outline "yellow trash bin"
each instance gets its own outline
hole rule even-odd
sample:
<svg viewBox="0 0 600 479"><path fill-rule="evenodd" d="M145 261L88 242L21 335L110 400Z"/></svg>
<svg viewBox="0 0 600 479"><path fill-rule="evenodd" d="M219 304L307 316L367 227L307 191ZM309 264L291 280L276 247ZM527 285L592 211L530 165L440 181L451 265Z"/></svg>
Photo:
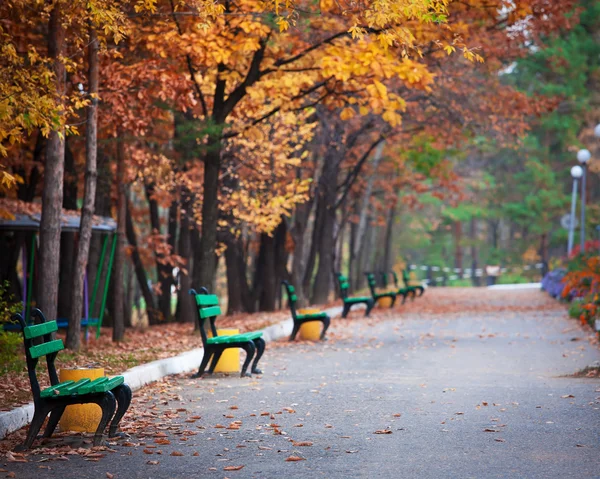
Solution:
<svg viewBox="0 0 600 479"><path fill-rule="evenodd" d="M390 307L392 302L392 298L388 296L389 297L382 297L378 299L377 303L379 307L384 308L388 308Z"/></svg>
<svg viewBox="0 0 600 479"><path fill-rule="evenodd" d="M224 351L215 368L215 372L226 373L240 372L240 348L229 348ZM218 336L227 336L239 334L239 329L217 329Z"/></svg>
<svg viewBox="0 0 600 479"><path fill-rule="evenodd" d="M319 321L309 321L304 323L300 326L299 333L300 339L305 340L311 340L315 341L320 339L323 323ZM298 314L313 314L321 312L319 309L311 308L309 309L302 309L298 310Z"/></svg>
<svg viewBox="0 0 600 479"><path fill-rule="evenodd" d="M95 432L101 418L102 414L101 408L96 404L82 404L80 405L73 405L67 406L60 420L59 424L60 430L64 431ZM59 380L62 382L70 380L76 381L87 378L92 380L105 376L104 368L74 368L72 369L60 369L59 376Z"/></svg>

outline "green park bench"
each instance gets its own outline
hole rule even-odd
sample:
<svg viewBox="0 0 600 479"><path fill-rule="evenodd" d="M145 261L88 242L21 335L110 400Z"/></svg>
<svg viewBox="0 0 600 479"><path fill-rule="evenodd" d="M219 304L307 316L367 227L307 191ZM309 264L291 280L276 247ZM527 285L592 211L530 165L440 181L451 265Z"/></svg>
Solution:
<svg viewBox="0 0 600 479"><path fill-rule="evenodd" d="M410 278L409 274L407 270L403 270L402 273L403 283L404 281L404 287L399 287L399 283L397 274L393 270L392 273L395 285L398 289L399 294L404 294L399 292L405 292L405 297L410 294L413 300L416 296L422 296L424 292L424 287L419 285L415 286L410 285Z"/></svg>
<svg viewBox="0 0 600 479"><path fill-rule="evenodd" d="M212 357L208 373L212 375L219 360L225 350L231 348L242 348L246 353L246 357L242 367L241 377L249 377L252 375L246 371L254 357L251 372L255 374L262 374L261 370L256 367L265 350L265 342L262 336L262 332L250 332L233 335L219 336L215 327L216 316L222 314L217 295L209 294L207 288L201 287L199 295L193 288L188 292L195 297L198 322L204 350L203 357L197 373L192 376L196 378L202 377L208 364ZM207 318L212 336L208 337L205 325Z"/></svg>
<svg viewBox="0 0 600 479"><path fill-rule="evenodd" d="M328 314L324 312L301 314L296 310L296 306L297 298L294 286L290 285L289 282L285 280L281 282L285 286L288 297L288 302L293 320L293 329L289 339L290 341L294 340L302 324L311 321L319 321L323 323L323 328L320 337L321 340L325 340L326 332L329 327L331 319Z"/></svg>
<svg viewBox="0 0 600 479"><path fill-rule="evenodd" d="M51 437L67 405L95 403L102 409L102 415L93 439L94 446L101 445L104 432L111 418L108 436L115 438L120 421L129 407L132 397L131 389L124 382L123 376L107 377L60 382L54 363L58 352L64 348L62 339L52 339L52 334L59 329L56 321L47 321L41 311L36 308L31 311L31 316L39 319L39 324L27 325L22 315L18 314L13 315L13 319L18 321L22 328L28 373L34 401L34 413L26 439L20 449L29 449L48 415L51 414L42 437ZM45 356L51 386L41 390L36 373L36 367L41 356Z"/></svg>
<svg viewBox="0 0 600 479"><path fill-rule="evenodd" d="M375 276L373 273L366 272L365 275L366 275L370 291L374 302L377 303L378 300L382 298L388 297L391 299L391 303L390 308L393 307L396 299L397 293L393 291L377 292L377 286Z"/></svg>
<svg viewBox="0 0 600 479"><path fill-rule="evenodd" d="M342 275L340 272L335 275L337 276L341 297L343 301L343 307L342 318L346 318L352 306L365 303L366 307L366 311L365 316L368 317L371 311L375 304L375 300L373 298L365 296L361 297L348 297L349 286L349 282L346 276Z"/></svg>
<svg viewBox="0 0 600 479"><path fill-rule="evenodd" d="M405 304L406 299L409 294L412 294L405 288L399 288L398 286L397 277L392 270L392 274L394 278L394 282L397 296L402 296L402 300L401 305ZM381 270L380 274L381 280L381 284L384 288L388 288L388 273ZM413 299L414 297L414 291L413 294Z"/></svg>

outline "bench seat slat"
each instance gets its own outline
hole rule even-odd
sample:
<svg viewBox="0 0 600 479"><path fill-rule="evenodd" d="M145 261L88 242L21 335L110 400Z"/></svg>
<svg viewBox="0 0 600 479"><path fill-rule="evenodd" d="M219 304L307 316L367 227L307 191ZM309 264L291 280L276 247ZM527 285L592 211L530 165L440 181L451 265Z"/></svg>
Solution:
<svg viewBox="0 0 600 479"><path fill-rule="evenodd" d="M65 348L62 340L58 339L41 344L30 347L29 351L32 358L38 358L42 356L57 352Z"/></svg>
<svg viewBox="0 0 600 479"><path fill-rule="evenodd" d="M220 306L212 306L208 307L200 308L199 312L202 319L208 318L219 315L221 314L221 310Z"/></svg>
<svg viewBox="0 0 600 479"><path fill-rule="evenodd" d="M372 300L372 298L370 297L351 297L344 299L345 304L346 303L354 303L367 302Z"/></svg>
<svg viewBox="0 0 600 479"><path fill-rule="evenodd" d="M321 319L327 317L327 313L323 312L318 312L320 313L316 313L297 315L298 320L299 319Z"/></svg>
<svg viewBox="0 0 600 479"><path fill-rule="evenodd" d="M207 344L226 344L251 341L258 338L262 337L262 332L249 332L233 335L212 337L214 338L208 338Z"/></svg>
<svg viewBox="0 0 600 479"><path fill-rule="evenodd" d="M195 297L197 306L203 307L208 306L217 306L218 304L218 298L215 294L211 295L197 294Z"/></svg>
<svg viewBox="0 0 600 479"><path fill-rule="evenodd" d="M30 339L42 336L54 332L58 330L58 326L56 321L48 321L43 323L35 325L25 327L23 331L24 335L26 339Z"/></svg>
<svg viewBox="0 0 600 479"><path fill-rule="evenodd" d="M71 380L66 381L47 388L41 391L40 396L43 397L53 397L60 394L60 391L64 388L66 388L74 384L75 382Z"/></svg>
<svg viewBox="0 0 600 479"><path fill-rule="evenodd" d="M89 393L91 394L98 393L102 393L111 390L124 383L124 376L116 376L111 378L104 382L97 384L90 389Z"/></svg>
<svg viewBox="0 0 600 479"><path fill-rule="evenodd" d="M108 381L110 379L109 378L105 376L103 377L97 378L81 387L79 391L80 394L89 394L91 390L95 388Z"/></svg>

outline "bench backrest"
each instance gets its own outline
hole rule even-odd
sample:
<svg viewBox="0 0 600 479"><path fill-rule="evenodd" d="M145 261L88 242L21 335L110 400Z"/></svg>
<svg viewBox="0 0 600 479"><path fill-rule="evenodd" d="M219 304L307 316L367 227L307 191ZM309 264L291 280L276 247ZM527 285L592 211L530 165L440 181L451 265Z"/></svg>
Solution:
<svg viewBox="0 0 600 479"><path fill-rule="evenodd" d="M284 279L282 282L286 290L288 297L288 302L292 316L295 320L297 316L296 309L297 297L294 286Z"/></svg>
<svg viewBox="0 0 600 479"><path fill-rule="evenodd" d="M386 288L387 288L388 282L388 276L387 272L381 271L379 272L380 276L381 284L380 282L381 287Z"/></svg>
<svg viewBox="0 0 600 479"><path fill-rule="evenodd" d="M350 284L349 283L348 278L340 273L337 273L338 284L340 289L340 292L342 299L347 299L349 291Z"/></svg>
<svg viewBox="0 0 600 479"><path fill-rule="evenodd" d="M217 296L213 294L209 294L207 288L203 287L200 290L200 294L193 289L189 289L189 294L194 296L197 314L198 323L203 345L206 346L208 338L206 330L206 320L209 320L210 331L213 337L218 336L215 324L216 317L222 313L219 305L219 301Z"/></svg>
<svg viewBox="0 0 600 479"><path fill-rule="evenodd" d="M403 269L402 272L403 280L405 284L406 287L408 287L410 280L410 275L408 271L409 270Z"/></svg>
<svg viewBox="0 0 600 479"><path fill-rule="evenodd" d="M376 281L375 277L373 273L364 273L367 277L368 284L371 292L374 297L376 293Z"/></svg>
<svg viewBox="0 0 600 479"><path fill-rule="evenodd" d="M13 315L13 319L18 320L21 326L23 335L28 373L32 392L35 403L40 399L40 388L36 373L36 368L40 357L46 356L46 362L51 385L55 385L59 383L58 375L54 363L57 353L65 347L61 339L55 339L53 334L59 329L56 321L47 321L40 309L34 308L31 313L32 318L39 318L38 324L28 325L21 314L17 314Z"/></svg>
<svg viewBox="0 0 600 479"><path fill-rule="evenodd" d="M395 287L397 288L399 287L398 276L395 271L392 271L392 275Z"/></svg>

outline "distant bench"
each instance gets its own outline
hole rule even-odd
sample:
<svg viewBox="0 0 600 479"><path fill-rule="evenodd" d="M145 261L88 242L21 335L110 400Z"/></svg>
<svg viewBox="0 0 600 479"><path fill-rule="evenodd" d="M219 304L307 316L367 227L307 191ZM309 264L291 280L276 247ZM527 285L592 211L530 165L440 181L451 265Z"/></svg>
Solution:
<svg viewBox="0 0 600 479"><path fill-rule="evenodd" d="M247 370L254 356L251 372L255 374L263 373L257 366L265 350L265 342L262 336L262 332L249 332L235 335L219 336L215 325L216 317L221 314L218 297L213 294L208 294L208 290L202 286L199 295L193 288L188 292L195 297L196 308L199 327L204 349L203 357L198 372L192 377L202 377L212 356L208 373L212 375L221 356L226 349L233 348L242 348L246 353L246 358L243 364L241 373L242 377L252 376ZM208 337L205 325L207 318L212 336Z"/></svg>

